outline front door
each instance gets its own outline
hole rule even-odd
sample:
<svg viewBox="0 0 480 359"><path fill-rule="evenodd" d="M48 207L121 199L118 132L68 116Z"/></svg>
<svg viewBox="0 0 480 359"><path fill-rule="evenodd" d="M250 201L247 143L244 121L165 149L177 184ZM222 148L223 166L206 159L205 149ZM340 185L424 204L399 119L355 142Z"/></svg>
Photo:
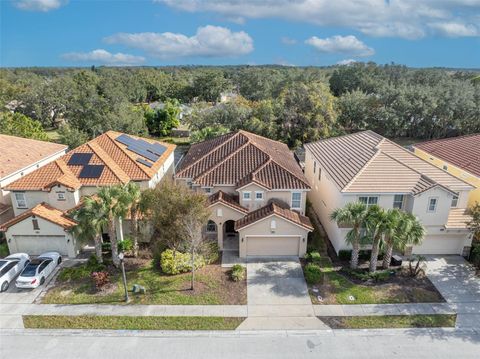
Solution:
<svg viewBox="0 0 480 359"><path fill-rule="evenodd" d="M229 220L225 222L225 232L226 234L230 234L237 233L234 228L235 228L235 221L231 220Z"/></svg>

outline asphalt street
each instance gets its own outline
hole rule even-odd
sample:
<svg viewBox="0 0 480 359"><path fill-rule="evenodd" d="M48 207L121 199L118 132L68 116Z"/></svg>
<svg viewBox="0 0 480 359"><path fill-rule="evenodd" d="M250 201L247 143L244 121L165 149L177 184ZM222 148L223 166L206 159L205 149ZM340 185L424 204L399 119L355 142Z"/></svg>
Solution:
<svg viewBox="0 0 480 359"><path fill-rule="evenodd" d="M40 359L45 358L53 359L98 358L104 359L133 358L210 358L276 358L327 358L331 359L342 358L368 359L377 358L424 358L447 359L456 358L460 359L477 358L480 351L480 332L471 330L384 330L356 331L352 330L308 332L261 332L220 334L216 333L199 333L185 334L179 333L91 331L61 331L3 330L0 336L0 358Z"/></svg>

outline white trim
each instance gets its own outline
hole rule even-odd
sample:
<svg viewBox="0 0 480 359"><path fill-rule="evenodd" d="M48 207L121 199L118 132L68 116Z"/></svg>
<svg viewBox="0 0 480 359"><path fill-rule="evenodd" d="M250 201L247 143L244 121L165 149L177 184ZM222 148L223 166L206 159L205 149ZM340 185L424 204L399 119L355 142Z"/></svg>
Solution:
<svg viewBox="0 0 480 359"><path fill-rule="evenodd" d="M242 194L242 200L245 201L249 201L253 199L251 197L252 191L243 191L241 192ZM248 192L249 196L248 198L245 198L245 194L247 194Z"/></svg>
<svg viewBox="0 0 480 359"><path fill-rule="evenodd" d="M238 192L242 189L251 185L255 185L259 187L264 188L266 190L270 190L269 188L262 185L256 182L252 181L250 181L250 182L240 187L236 188L237 193Z"/></svg>
<svg viewBox="0 0 480 359"><path fill-rule="evenodd" d="M16 208L21 209L28 209L28 205L27 200L25 194L25 192L15 192L14 190L13 195L15 200ZM17 198L17 195L22 195L23 197L23 201L25 205L20 207L19 202Z"/></svg>
<svg viewBox="0 0 480 359"><path fill-rule="evenodd" d="M278 218L302 228L308 232L313 231L308 228L307 228L300 224L294 222L290 220L278 215L274 213L273 213L268 216L260 219L247 225L240 227L242 228L237 229L237 231L242 231L242 230L251 226L257 223L261 222L270 218L273 216L277 216L275 217Z"/></svg>
<svg viewBox="0 0 480 359"><path fill-rule="evenodd" d="M292 210L294 209L298 209L302 210L302 192L296 191L291 191L290 202L290 206ZM294 207L293 204L293 195L296 194L300 194L300 202L299 207Z"/></svg>

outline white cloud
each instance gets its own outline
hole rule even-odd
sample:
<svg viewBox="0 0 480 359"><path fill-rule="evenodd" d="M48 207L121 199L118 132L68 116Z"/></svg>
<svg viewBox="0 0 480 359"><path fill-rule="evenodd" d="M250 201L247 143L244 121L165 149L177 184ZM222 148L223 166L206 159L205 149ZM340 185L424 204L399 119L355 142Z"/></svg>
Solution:
<svg viewBox="0 0 480 359"><path fill-rule="evenodd" d="M107 51L103 49L97 49L90 52L74 52L63 54L62 57L67 60L79 62L91 62L104 64L109 65L133 65L142 63L146 60L144 57L121 53L114 54Z"/></svg>
<svg viewBox="0 0 480 359"><path fill-rule="evenodd" d="M67 0L14 0L14 5L18 8L22 10L47 12L58 8L62 6L67 3Z"/></svg>
<svg viewBox="0 0 480 359"><path fill-rule="evenodd" d="M286 45L293 45L297 43L297 40L292 38L286 37L282 37L281 40L282 43Z"/></svg>
<svg viewBox="0 0 480 359"><path fill-rule="evenodd" d="M306 40L305 43L311 45L317 50L321 52L330 53L334 53L347 54L358 57L364 57L373 55L375 51L359 40L353 35L345 36L336 35L328 38L322 39L314 36Z"/></svg>
<svg viewBox="0 0 480 359"><path fill-rule="evenodd" d="M356 60L352 59L346 59L339 61L335 64L340 65L350 65L357 62Z"/></svg>
<svg viewBox="0 0 480 359"><path fill-rule="evenodd" d="M162 33L120 33L104 38L107 43L120 44L130 47L143 50L155 57L165 59L170 58L200 56L203 57L230 57L244 55L253 51L253 40L245 31L233 32L227 28L208 25L207 26L198 28L196 34L190 37L182 34L168 32Z"/></svg>
<svg viewBox="0 0 480 359"><path fill-rule="evenodd" d="M440 35L448 37L461 37L480 36L480 30L473 25L467 25L462 23L456 22L448 22L446 23L435 23L429 24L429 27L436 31Z"/></svg>
<svg viewBox="0 0 480 359"><path fill-rule="evenodd" d="M473 27L478 33L479 29L475 17L480 11L480 0L334 0L245 0L241 1L233 0L220 1L216 0L153 0L180 10L190 12L210 12L219 14L226 18L280 18L295 21L310 23L321 26L344 26L362 32L368 35L383 37L397 37L413 39L441 32L427 25L433 22L447 25L456 19L463 19L458 23L463 25L468 29ZM456 31L457 36L471 36L472 30L468 31ZM441 33L447 35L455 30Z"/></svg>

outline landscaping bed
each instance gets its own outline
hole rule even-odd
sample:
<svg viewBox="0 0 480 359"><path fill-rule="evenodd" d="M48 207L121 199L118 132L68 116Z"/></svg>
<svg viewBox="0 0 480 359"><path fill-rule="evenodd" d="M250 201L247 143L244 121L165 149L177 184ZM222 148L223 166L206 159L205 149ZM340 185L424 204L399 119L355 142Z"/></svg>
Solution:
<svg viewBox="0 0 480 359"><path fill-rule="evenodd" d="M127 280L129 292L135 283L145 288L145 294L136 294L130 293L131 304L184 305L228 305L247 304L246 278L235 282L231 280L229 270L215 264L208 265L195 271L195 291L190 290L190 273L171 275L163 274L152 259L126 259ZM42 303L49 304L103 304L124 303L124 290L120 271L111 268L107 269L110 274L109 283L100 289L96 288L90 276L92 269L85 264L72 268L67 268L62 270L56 280L55 284L46 294L43 298Z"/></svg>
<svg viewBox="0 0 480 359"><path fill-rule="evenodd" d="M327 325L333 329L354 329L397 328L424 328L447 327L455 327L456 315L452 314L436 314L434 315L406 315L372 316L356 316L334 317L317 317Z"/></svg>
<svg viewBox="0 0 480 359"><path fill-rule="evenodd" d="M334 267L328 258L322 257L315 262L320 267L321 273L318 277L318 281L312 282L307 279L310 296L313 304L378 304L401 303L420 303L425 302L432 303L445 301L439 292L426 276L412 277L399 268L390 270L387 272L379 272L377 279L365 279L368 274L367 269L360 269L354 272L348 270L343 267ZM305 271L306 262L304 260L303 265Z"/></svg>
<svg viewBox="0 0 480 359"><path fill-rule="evenodd" d="M229 317L182 317L174 316L170 317L148 316L139 317L137 316L72 316L54 315L50 316L34 315L27 315L22 317L25 328L38 329L100 329L123 330L235 330L242 323L245 318Z"/></svg>

